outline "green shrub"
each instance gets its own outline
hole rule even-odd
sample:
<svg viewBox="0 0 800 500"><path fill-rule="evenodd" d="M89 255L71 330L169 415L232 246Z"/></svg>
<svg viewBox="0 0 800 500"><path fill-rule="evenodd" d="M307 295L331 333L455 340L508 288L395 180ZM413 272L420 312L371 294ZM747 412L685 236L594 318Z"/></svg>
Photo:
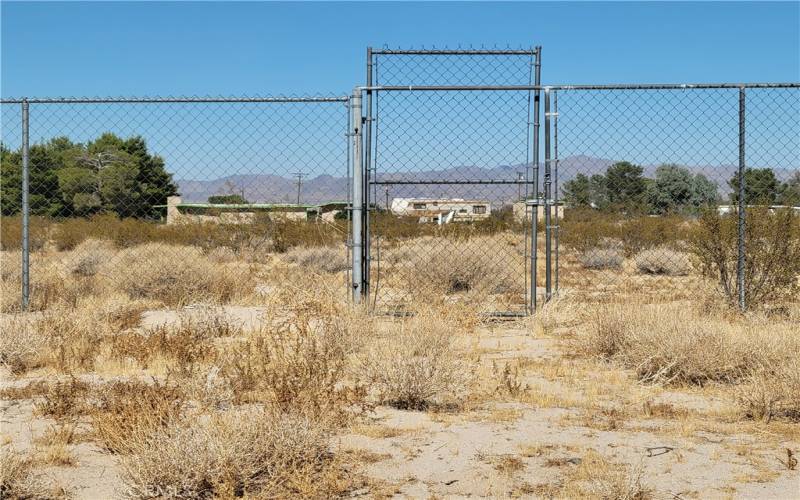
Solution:
<svg viewBox="0 0 800 500"><path fill-rule="evenodd" d="M797 299L800 288L800 216L789 209L770 211L765 208L747 209L745 237L745 280L744 293L746 303L751 307L774 301ZM703 275L718 282L720 290L731 303L736 303L739 293L737 278L738 246L738 219L735 214L720 215L716 211L710 210L702 214L699 225L691 238L689 249L696 259Z"/></svg>

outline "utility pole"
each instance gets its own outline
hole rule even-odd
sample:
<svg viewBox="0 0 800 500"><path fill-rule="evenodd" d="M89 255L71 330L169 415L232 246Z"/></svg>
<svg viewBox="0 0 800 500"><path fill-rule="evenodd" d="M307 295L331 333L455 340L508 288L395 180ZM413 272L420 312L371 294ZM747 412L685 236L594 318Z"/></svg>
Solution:
<svg viewBox="0 0 800 500"><path fill-rule="evenodd" d="M301 189L302 183L302 178L307 175L307 174L300 172L296 172L292 174L297 177L297 202L296 202L299 207L300 204Z"/></svg>
<svg viewBox="0 0 800 500"><path fill-rule="evenodd" d="M517 172L517 176L518 194L517 201L521 201L522 200L522 196L521 192L522 184L521 184L524 178L524 176L523 172Z"/></svg>
<svg viewBox="0 0 800 500"><path fill-rule="evenodd" d="M385 186L385 207L388 213L389 209L390 211L389 202L389 187L387 186Z"/></svg>

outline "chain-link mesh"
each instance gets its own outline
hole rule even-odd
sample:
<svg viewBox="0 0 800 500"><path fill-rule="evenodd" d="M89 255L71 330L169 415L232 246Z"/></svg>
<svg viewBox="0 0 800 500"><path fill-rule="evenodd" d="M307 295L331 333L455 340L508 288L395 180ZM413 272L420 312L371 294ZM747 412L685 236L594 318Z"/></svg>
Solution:
<svg viewBox="0 0 800 500"><path fill-rule="evenodd" d="M552 115L552 130L557 132L557 160L552 162L561 217L554 231L558 238L560 290L584 293L599 299L609 299L621 292L649 293L661 299L694 297L699 287L709 284L701 275L704 247L693 244L703 225L698 222L708 210L730 217L731 268L728 279L735 280L739 155L739 88L624 89L624 88L590 90L570 89L552 90L558 111ZM746 89L745 124L745 177L747 214L761 206L800 205L793 195L800 170L800 88L753 88Z"/></svg>
<svg viewBox="0 0 800 500"><path fill-rule="evenodd" d="M420 91L375 91L370 167L371 239L371 297L378 308L402 307L405 302L442 297L473 300L485 311L524 311L527 303L528 222L524 200L529 196L531 173L532 91ZM535 51L382 52L374 55L372 83L382 86L409 85L483 85L502 86L531 85L534 74Z"/></svg>
<svg viewBox="0 0 800 500"><path fill-rule="evenodd" d="M49 272L75 276L116 273L125 267L130 276L140 276L141 286L132 282L129 292L147 297L151 269L202 262L185 270L197 275L192 286L209 286L203 270L249 276L262 270L270 256L300 246L330 246L341 268L346 268L347 207L349 198L347 98L250 98L241 100L155 99L91 102L30 102L30 129L31 296L35 301L45 261ZM3 104L3 184L3 252L19 251L20 133L19 104ZM4 269L18 266L17 257L4 258ZM204 298L200 289L187 300ZM174 286L165 281L158 286Z"/></svg>

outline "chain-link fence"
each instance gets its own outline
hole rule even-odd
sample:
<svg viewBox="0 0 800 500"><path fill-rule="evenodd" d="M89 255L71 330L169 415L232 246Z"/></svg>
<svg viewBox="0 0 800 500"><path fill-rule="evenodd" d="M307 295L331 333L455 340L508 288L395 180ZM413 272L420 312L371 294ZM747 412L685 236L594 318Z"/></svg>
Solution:
<svg viewBox="0 0 800 500"><path fill-rule="evenodd" d="M578 294L599 301L634 295L662 300L691 299L701 287L719 287L741 306L797 288L800 251L800 84L541 86L541 48L519 50L368 50L366 87L357 87L351 97L305 98L30 99L2 101L2 310L13 310L28 302L41 309L70 282L78 301L83 280L99 274L121 283L129 297L148 297L147 287L175 289L174 304L205 300L211 287L223 301L236 292L218 287L220 273L244 278L271 272L266 264L280 254L283 261L340 275L355 299L380 310L398 310L412 301L468 301L483 312L522 314L558 293ZM291 252L302 247L316 248L312 258Z"/></svg>
<svg viewBox="0 0 800 500"><path fill-rule="evenodd" d="M47 293L41 287L56 274L74 279L101 273L117 273L116 278L133 280L127 288L135 295L149 295L139 288L150 286L181 286L184 282L168 282L179 267L198 288L187 300L202 299L212 277L220 273L246 276L258 271L274 254L301 246L327 246L346 272L349 198L348 97L273 98L40 99L23 102L4 101L2 127L4 295L11 295L22 276L17 257L11 255L22 250L23 107L27 107L31 272L31 301ZM15 298L3 307L11 310L21 301L14 292ZM148 278L160 272L163 279Z"/></svg>
<svg viewBox="0 0 800 500"><path fill-rule="evenodd" d="M729 280L731 296L768 277L752 275L749 285L740 288L734 281L754 271L757 249L769 251L770 242L738 236L739 184L743 176L746 209L741 212L743 229L751 217L753 230L759 230L758 210L800 212L800 90L796 86L656 86L552 88L547 97L553 106L549 118L553 144L551 167L553 218L550 234L554 262L551 288L579 292L600 299L613 299L621 293L650 294L656 299L690 299L715 280ZM706 242L698 240L711 222L702 216L710 211L729 219L731 247L726 264L720 255L712 262ZM728 278L719 276L719 267L730 266ZM758 258L797 258L792 255L771 255ZM737 278L737 265L743 267Z"/></svg>

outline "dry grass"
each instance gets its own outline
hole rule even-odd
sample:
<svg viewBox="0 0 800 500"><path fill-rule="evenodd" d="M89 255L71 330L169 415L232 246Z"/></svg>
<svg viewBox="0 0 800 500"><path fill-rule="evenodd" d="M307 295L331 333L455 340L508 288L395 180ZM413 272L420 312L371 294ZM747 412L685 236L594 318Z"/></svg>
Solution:
<svg viewBox="0 0 800 500"><path fill-rule="evenodd" d="M134 299L156 299L171 307L197 302L226 303L239 291L249 291L248 282L239 275L235 275L218 266L214 265L203 255L201 250L195 247L184 247L155 243L150 243L122 250L114 262L113 268L107 271L116 286Z"/></svg>
<svg viewBox="0 0 800 500"><path fill-rule="evenodd" d="M457 347L457 339L461 333L456 318L441 310L421 309L413 318L394 323L386 334L376 335L360 355L357 371L359 377L370 387L372 394L378 402L400 408L419 409L460 405L466 397L470 386L472 372L468 358Z"/></svg>
<svg viewBox="0 0 800 500"><path fill-rule="evenodd" d="M337 247L296 247L289 250L284 256L285 260L303 267L329 273L338 273L347 270L350 266L348 262L345 250L341 245Z"/></svg>
<svg viewBox="0 0 800 500"><path fill-rule="evenodd" d="M589 332L580 338L579 345L584 351L612 359L634 370L640 380L650 383L703 385L712 382L731 384L746 383L751 390L743 390L741 400L748 413L755 416L769 418L776 415L797 416L800 409L797 387L797 364L796 355L800 350L800 339L797 335L796 324L786 320L729 317L719 313L713 313L684 304L668 305L625 304L608 306L599 311Z"/></svg>
<svg viewBox="0 0 800 500"><path fill-rule="evenodd" d="M488 294L499 294L509 292L521 292L523 288L523 277L522 272L524 259L517 247L522 237L504 232L489 236L484 235L458 239L439 237L430 237L404 242L402 247L389 252L388 262L397 262L393 272L400 274L405 286L416 294L422 291L429 293L444 294L472 291Z"/></svg>
<svg viewBox="0 0 800 500"><path fill-rule="evenodd" d="M584 268L600 270L601 269L620 269L624 260L624 255L621 249L613 247L595 247L587 250L580 254L579 260Z"/></svg>
<svg viewBox="0 0 800 500"><path fill-rule="evenodd" d="M79 244L72 250L67 258L66 265L67 269L74 275L88 277L96 275L103 268L112 263L116 255L116 251L108 240L99 240L94 238L85 240Z"/></svg>
<svg viewBox="0 0 800 500"><path fill-rule="evenodd" d="M579 499L647 500L653 497L653 491L642 482L643 469L620 464L615 464L593 450L589 450L580 459L580 463L572 470L568 474L565 482L556 496L564 498Z"/></svg>
<svg viewBox="0 0 800 500"><path fill-rule="evenodd" d="M646 274L674 276L684 276L689 274L692 268L689 257L685 254L663 246L658 248L647 249L640 252L634 258L635 264L639 272Z"/></svg>
<svg viewBox="0 0 800 500"><path fill-rule="evenodd" d="M55 494L38 478L32 474L33 460L14 451L5 445L0 452L0 498L6 499L22 499L41 500L60 497Z"/></svg>
<svg viewBox="0 0 800 500"><path fill-rule="evenodd" d="M46 343L47 339L44 332L34 326L30 320L20 315L3 315L0 319L0 329L3 333L0 337L0 365L7 367L13 373L20 373L36 367L38 355Z"/></svg>
<svg viewBox="0 0 800 500"><path fill-rule="evenodd" d="M344 489L347 483L328 450L327 429L305 417L282 413L275 414L256 409L241 409L212 415L198 415L175 422L148 435L137 434L129 437L130 455L123 458L124 481L134 497L195 498L246 496L263 498L332 496Z"/></svg>

